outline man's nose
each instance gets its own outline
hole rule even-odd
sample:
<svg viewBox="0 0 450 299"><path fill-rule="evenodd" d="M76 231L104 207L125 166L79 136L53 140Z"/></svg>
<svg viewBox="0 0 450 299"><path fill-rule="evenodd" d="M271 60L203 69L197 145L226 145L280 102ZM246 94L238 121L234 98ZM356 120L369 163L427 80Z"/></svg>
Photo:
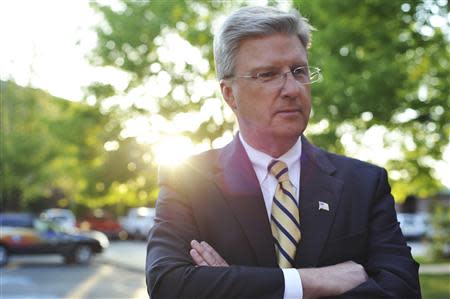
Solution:
<svg viewBox="0 0 450 299"><path fill-rule="evenodd" d="M297 96L300 92L302 88L302 84L299 83L294 77L292 73L293 72L287 72L284 76L284 82L282 86L281 92L281 96L284 97L288 97Z"/></svg>

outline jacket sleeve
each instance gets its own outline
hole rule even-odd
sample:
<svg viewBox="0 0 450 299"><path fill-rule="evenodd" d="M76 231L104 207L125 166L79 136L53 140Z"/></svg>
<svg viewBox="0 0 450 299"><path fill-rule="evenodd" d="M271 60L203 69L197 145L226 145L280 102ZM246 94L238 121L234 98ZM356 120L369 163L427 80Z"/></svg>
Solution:
<svg viewBox="0 0 450 299"><path fill-rule="evenodd" d="M282 298L284 291L284 278L281 270L276 268L269 268L233 265L229 267L199 267L195 266L189 254L191 239L201 240L195 217L191 207L189 197L186 193L186 189L180 184L181 176L160 171L160 191L157 202L155 224L151 230L149 236L147 250L146 273L147 290L152 299L165 298Z"/></svg>
<svg viewBox="0 0 450 299"><path fill-rule="evenodd" d="M342 299L365 298L383 298L410 299L421 298L421 294L418 275L418 265L411 256L410 249L406 244L398 223L395 210L393 197L390 193L390 187L387 180L387 175L385 169L380 169L378 184L370 209L369 230L369 236L367 260L364 267L369 276L369 280L355 288L339 296L333 297Z"/></svg>

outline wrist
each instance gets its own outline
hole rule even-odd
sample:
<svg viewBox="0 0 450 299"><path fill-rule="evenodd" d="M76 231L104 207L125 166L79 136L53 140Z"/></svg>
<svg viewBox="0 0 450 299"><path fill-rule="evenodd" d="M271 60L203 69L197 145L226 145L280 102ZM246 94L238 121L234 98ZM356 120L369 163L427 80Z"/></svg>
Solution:
<svg viewBox="0 0 450 299"><path fill-rule="evenodd" d="M299 274L302 282L303 294L303 299L312 299L322 297L328 295L325 289L327 285L324 282L325 279L321 270L321 268L306 268L304 269L298 269Z"/></svg>

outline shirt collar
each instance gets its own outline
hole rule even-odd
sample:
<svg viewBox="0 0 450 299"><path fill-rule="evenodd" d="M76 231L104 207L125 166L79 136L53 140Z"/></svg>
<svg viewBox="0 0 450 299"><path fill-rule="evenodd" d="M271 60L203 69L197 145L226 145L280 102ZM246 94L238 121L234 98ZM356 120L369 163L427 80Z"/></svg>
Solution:
<svg viewBox="0 0 450 299"><path fill-rule="evenodd" d="M274 158L267 154L256 149L251 146L244 140L243 136L239 132L239 137L248 156L255 170L255 172L260 182L264 181L268 174L267 167L271 161L275 159L283 161L289 169L292 169L294 164L298 162L300 158L302 152L302 148L301 135L297 141L288 151L278 158Z"/></svg>

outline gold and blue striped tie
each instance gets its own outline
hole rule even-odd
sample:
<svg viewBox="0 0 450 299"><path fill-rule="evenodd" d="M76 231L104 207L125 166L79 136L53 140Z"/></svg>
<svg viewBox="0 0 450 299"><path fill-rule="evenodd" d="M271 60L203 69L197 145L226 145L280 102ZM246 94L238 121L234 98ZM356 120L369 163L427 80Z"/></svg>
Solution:
<svg viewBox="0 0 450 299"><path fill-rule="evenodd" d="M271 215L271 225L273 237L274 237L275 249L280 268L289 268L294 267L294 259L297 247L301 238L299 223L299 211L297 202L294 197L294 188L289 180L288 168L284 162L276 160L273 160L268 166L268 170L278 181L273 200Z"/></svg>

